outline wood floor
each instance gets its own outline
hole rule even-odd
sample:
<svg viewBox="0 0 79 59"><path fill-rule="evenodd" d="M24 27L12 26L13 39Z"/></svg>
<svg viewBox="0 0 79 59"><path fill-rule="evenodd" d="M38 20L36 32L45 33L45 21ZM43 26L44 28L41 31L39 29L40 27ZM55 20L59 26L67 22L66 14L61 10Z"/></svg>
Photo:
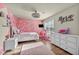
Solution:
<svg viewBox="0 0 79 59"><path fill-rule="evenodd" d="M52 51L57 55L73 55L68 52L60 48L53 44L52 45Z"/></svg>
<svg viewBox="0 0 79 59"><path fill-rule="evenodd" d="M49 42L41 41L42 42L46 45L50 46L48 45L50 45L51 49L51 51L55 53L57 55L71 55L71 54L58 47L53 44L49 44ZM7 51L3 54L6 55L20 55L20 52L23 45L24 44L36 43L37 41L32 41L30 42L26 42L18 43L18 45L16 49L9 51ZM38 42L39 42L40 41L38 41Z"/></svg>

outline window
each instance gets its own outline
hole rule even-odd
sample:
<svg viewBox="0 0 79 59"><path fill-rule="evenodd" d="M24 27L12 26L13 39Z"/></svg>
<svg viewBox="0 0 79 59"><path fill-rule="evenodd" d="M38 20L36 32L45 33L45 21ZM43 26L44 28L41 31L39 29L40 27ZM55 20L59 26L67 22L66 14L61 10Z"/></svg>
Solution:
<svg viewBox="0 0 79 59"><path fill-rule="evenodd" d="M45 22L44 26L46 26L44 28L48 31L53 31L54 29L54 20L47 20L49 21Z"/></svg>

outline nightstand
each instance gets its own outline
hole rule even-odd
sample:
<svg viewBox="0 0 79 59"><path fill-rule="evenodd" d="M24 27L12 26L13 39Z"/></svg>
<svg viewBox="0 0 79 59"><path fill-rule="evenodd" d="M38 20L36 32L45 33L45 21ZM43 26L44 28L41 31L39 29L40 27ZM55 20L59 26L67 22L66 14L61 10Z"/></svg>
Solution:
<svg viewBox="0 0 79 59"><path fill-rule="evenodd" d="M4 49L5 51L10 50L12 50L16 48L18 44L18 38L9 38L9 39L4 41Z"/></svg>

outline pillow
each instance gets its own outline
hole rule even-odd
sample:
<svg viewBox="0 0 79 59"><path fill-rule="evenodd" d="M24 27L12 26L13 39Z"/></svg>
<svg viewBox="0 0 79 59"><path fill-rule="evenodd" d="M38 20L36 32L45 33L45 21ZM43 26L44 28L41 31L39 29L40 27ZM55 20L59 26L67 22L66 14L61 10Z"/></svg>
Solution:
<svg viewBox="0 0 79 59"><path fill-rule="evenodd" d="M68 34L69 32L69 28L65 29L61 29L58 31L59 33Z"/></svg>
<svg viewBox="0 0 79 59"><path fill-rule="evenodd" d="M40 34L40 36L45 36L46 34L46 32L45 31L41 31Z"/></svg>

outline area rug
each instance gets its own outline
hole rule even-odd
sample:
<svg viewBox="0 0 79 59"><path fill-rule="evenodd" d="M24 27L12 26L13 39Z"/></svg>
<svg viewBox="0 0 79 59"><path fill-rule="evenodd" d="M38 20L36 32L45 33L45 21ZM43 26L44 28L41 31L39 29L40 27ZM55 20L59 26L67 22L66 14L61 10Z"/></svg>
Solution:
<svg viewBox="0 0 79 59"><path fill-rule="evenodd" d="M21 53L19 54L24 55L54 55L54 53L46 46L41 42L36 42L38 43L27 44L22 46Z"/></svg>

